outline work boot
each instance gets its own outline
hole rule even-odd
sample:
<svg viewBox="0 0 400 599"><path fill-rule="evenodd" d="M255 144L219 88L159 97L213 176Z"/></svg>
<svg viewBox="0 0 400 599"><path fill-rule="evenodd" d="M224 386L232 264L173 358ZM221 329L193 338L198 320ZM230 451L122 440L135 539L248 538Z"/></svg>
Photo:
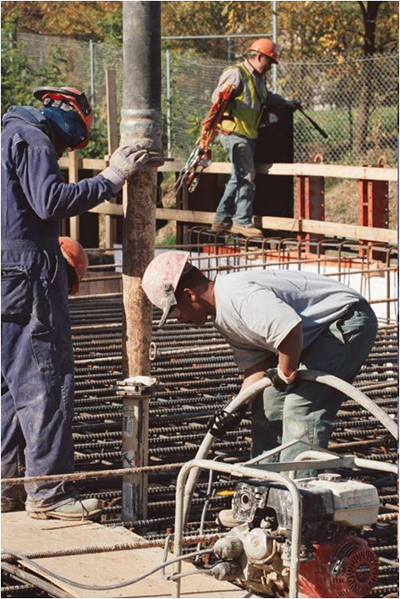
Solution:
<svg viewBox="0 0 400 599"><path fill-rule="evenodd" d="M71 521L92 520L101 514L102 510L100 501L96 499L78 499L72 498L71 500L64 504L55 508L50 508L45 511L40 511L36 512L32 511L28 511L29 516L34 519L49 519L53 518L62 520Z"/></svg>
<svg viewBox="0 0 400 599"><path fill-rule="evenodd" d="M232 223L213 223L211 229L212 227L212 230L218 233L221 233L225 232L230 231L232 227Z"/></svg>
<svg viewBox="0 0 400 599"><path fill-rule="evenodd" d="M234 233L238 233L248 237L263 236L262 230L258 228L253 226L252 224L246 225L240 225L234 224L232 228L232 232Z"/></svg>

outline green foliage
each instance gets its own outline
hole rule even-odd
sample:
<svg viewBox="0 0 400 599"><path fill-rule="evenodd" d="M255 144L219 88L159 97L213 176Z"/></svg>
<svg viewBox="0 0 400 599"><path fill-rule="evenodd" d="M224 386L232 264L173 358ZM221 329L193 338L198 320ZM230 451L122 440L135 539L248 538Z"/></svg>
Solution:
<svg viewBox="0 0 400 599"><path fill-rule="evenodd" d="M51 35L58 35L82 40L105 41L110 44L112 39L122 39L122 2L116 1L53 1L2 1L1 6L1 12L3 27L12 25L15 31L20 31Z"/></svg>
<svg viewBox="0 0 400 599"><path fill-rule="evenodd" d="M35 100L32 95L33 89L38 86L53 84L58 81L63 80L69 63L67 57L59 50L51 52L47 60L43 63L37 63L33 57L26 54L24 50L24 44L13 41L12 34L9 36L3 34L1 43L2 57L2 82L1 97L2 115L10 105L35 105Z"/></svg>
<svg viewBox="0 0 400 599"><path fill-rule="evenodd" d="M357 121L358 111L355 106L351 110L341 109L323 110L312 113L312 117L328 134L328 139L324 140L312 125L300 114L295 113L294 124L294 138L301 142L301 156L300 161L308 162L313 160L315 154L322 152L327 163L339 162L343 164L352 163L354 159L353 148L354 143L355 125ZM397 155L394 149L397 129L397 110L395 106L384 106L376 109L371 116L365 148L365 162L374 166L380 155L384 154L387 158L390 165L395 166L397 162Z"/></svg>
<svg viewBox="0 0 400 599"><path fill-rule="evenodd" d="M163 246L174 247L176 244L176 233L172 233L162 238L162 241L156 243L156 247L165 247Z"/></svg>
<svg viewBox="0 0 400 599"><path fill-rule="evenodd" d="M105 156L108 152L107 133L107 122L103 119L96 119L91 130L90 142L87 147L79 151L79 156L83 158L97 158Z"/></svg>

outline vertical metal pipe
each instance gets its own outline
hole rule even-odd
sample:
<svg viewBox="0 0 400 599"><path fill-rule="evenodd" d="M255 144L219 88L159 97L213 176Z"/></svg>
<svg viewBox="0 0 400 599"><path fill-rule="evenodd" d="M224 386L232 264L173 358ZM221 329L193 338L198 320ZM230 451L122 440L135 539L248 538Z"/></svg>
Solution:
<svg viewBox="0 0 400 599"><path fill-rule="evenodd" d="M272 38L275 44L277 43L277 1L273 0L272 3ZM277 68L275 64L272 67L272 72L273 92L277 94Z"/></svg>
<svg viewBox="0 0 400 599"><path fill-rule="evenodd" d="M166 84L167 106L167 154L170 159L172 156L172 147L171 124L171 88L170 55L170 51L166 49L166 55L165 53L166 61Z"/></svg>
<svg viewBox="0 0 400 599"><path fill-rule="evenodd" d="M154 255L154 246L156 203L156 169L146 165L139 173L128 181L124 191L123 278L123 370L126 377L150 374L149 348L151 340L152 308L141 288L141 281L144 271ZM123 6L123 68L124 78L121 129L122 145L138 143L147 149L161 152L161 135L162 131L161 108L161 3L148 1L140 2L124 1ZM149 395L125 397L123 407L123 466L146 466L148 461L148 433ZM147 478L142 475L130 475L123 478L123 520L146 518Z"/></svg>

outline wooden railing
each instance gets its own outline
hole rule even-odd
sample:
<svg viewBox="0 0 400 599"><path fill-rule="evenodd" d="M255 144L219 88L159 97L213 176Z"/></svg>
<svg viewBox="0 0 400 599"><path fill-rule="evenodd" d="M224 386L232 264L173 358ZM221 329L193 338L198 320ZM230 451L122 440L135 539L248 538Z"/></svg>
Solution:
<svg viewBox="0 0 400 599"><path fill-rule="evenodd" d="M356 239L373 242L397 244L397 231L388 229L305 219L301 218L288 218L264 216L257 219L257 223L263 228L291 232L323 235L329 237ZM364 182L375 181L394 182L398 180L397 169L382 167L329 165L322 163L309 163L280 164L256 164L256 173L279 176L314 177L350 179ZM87 169L101 172L108 164L108 155L103 159L80 159L76 153L70 153L68 157L61 158L59 162L60 166L69 170L69 181L77 181L79 169ZM212 223L214 213L197 211L159 208L156 213L157 219L185 222L207 225ZM101 214L109 218L123 215L123 206L111 203L103 203L90 211ZM230 163L214 162L204 173L229 174L231 170ZM184 165L180 162L170 160L158 169L162 172L180 172ZM71 237L79 238L78 216L71 220Z"/></svg>

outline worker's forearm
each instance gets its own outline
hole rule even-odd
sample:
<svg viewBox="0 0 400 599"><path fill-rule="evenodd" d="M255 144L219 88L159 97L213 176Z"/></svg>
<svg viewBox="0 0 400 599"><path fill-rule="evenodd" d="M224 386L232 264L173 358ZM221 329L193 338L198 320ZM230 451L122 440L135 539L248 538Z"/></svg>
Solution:
<svg viewBox="0 0 400 599"><path fill-rule="evenodd" d="M265 370L262 371L258 372L257 372L245 378L244 380L240 391L242 392L243 391L254 383L262 379L265 375Z"/></svg>
<svg viewBox="0 0 400 599"><path fill-rule="evenodd" d="M280 345L278 349L278 365L283 374L288 377L296 371L298 367L303 343L302 325L300 323L294 327Z"/></svg>
<svg viewBox="0 0 400 599"><path fill-rule="evenodd" d="M257 364L251 367L244 372L244 380L241 389L243 391L250 386L264 377L266 369L271 366L271 359L266 359L261 361Z"/></svg>

